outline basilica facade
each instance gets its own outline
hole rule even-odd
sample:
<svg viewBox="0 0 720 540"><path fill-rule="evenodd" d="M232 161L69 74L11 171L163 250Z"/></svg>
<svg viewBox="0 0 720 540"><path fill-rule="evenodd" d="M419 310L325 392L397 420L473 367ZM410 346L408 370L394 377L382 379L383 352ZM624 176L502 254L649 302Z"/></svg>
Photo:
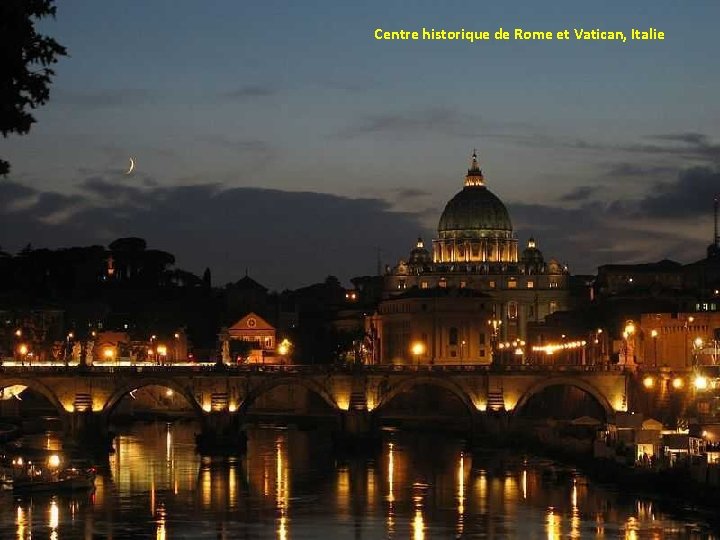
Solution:
<svg viewBox="0 0 720 540"><path fill-rule="evenodd" d="M488 189L474 152L462 188L447 204L439 220L437 236L428 248L420 237L406 259L401 260L393 267L386 267L384 279L384 297L372 322L372 330L376 335L376 362L382 363L419 361L418 355L412 355L411 348L423 349L423 359L430 363L489 363L498 358L498 346L510 344L517 360L523 361L519 349L525 346L528 323L541 322L551 313L569 308L569 273L567 267L552 259L546 260L535 238L529 238L521 253L508 210L500 199ZM403 324L398 325L398 306L404 303L418 304L422 313L422 301L432 289L471 290L473 294L447 295L442 316L438 313L432 317L433 327L428 331L427 321L414 326L413 319L420 321L423 317L403 317ZM468 316L468 301L475 305L476 316ZM398 326L402 328L402 336L396 335Z"/></svg>

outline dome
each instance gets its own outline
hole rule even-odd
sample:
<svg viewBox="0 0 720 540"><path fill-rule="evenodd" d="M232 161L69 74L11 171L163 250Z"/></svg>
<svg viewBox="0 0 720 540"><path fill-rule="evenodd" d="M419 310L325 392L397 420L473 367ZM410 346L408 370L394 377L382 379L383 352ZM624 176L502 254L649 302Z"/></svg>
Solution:
<svg viewBox="0 0 720 540"><path fill-rule="evenodd" d="M536 263L540 264L544 262L544 258L542 253L537 247L535 240L531 237L528 242L527 249L523 250L521 260L525 263L529 264Z"/></svg>
<svg viewBox="0 0 720 540"><path fill-rule="evenodd" d="M463 190L458 193L448 202L440 219L438 229L442 238L446 232L454 237L455 233L465 231L475 233L471 236L476 236L479 231L486 231L512 233L512 225L509 214L505 206L499 198L486 188L482 172L479 167L475 151L472 156L471 165L465 178L465 184ZM480 236L484 236L481 232Z"/></svg>
<svg viewBox="0 0 720 540"><path fill-rule="evenodd" d="M428 250L424 247L424 243L421 237L419 236L415 247L411 250L409 262L410 264L419 265L423 265L428 264L432 262L432 258Z"/></svg>
<svg viewBox="0 0 720 540"><path fill-rule="evenodd" d="M508 211L500 199L484 186L466 186L448 202L440 219L438 227L439 232L470 230L489 230L512 231L512 225Z"/></svg>

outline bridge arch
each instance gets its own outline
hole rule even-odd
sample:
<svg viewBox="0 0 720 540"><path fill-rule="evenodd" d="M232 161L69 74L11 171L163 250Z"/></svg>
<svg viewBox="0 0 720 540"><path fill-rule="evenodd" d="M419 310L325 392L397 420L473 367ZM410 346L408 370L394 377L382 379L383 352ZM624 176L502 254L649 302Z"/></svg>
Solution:
<svg viewBox="0 0 720 540"><path fill-rule="evenodd" d="M56 394L51 388L40 381L33 378L14 377L9 379L0 378L0 388L2 389L16 385L25 386L30 390L36 392L44 397L57 409L59 414L62 415L68 412Z"/></svg>
<svg viewBox="0 0 720 540"><path fill-rule="evenodd" d="M297 376L287 376L283 377L275 378L261 384L250 390L241 403L238 411L245 414L251 405L252 406L258 398L276 388L283 386L292 385L301 386L318 395L335 411L341 410L338 404L330 392L321 384L312 379L308 379Z"/></svg>
<svg viewBox="0 0 720 540"><path fill-rule="evenodd" d="M158 386L169 389L180 395L186 400L198 417L202 418L203 412L201 405L198 403L192 391L181 384L177 383L171 378L156 378L144 378L138 381L127 383L115 389L103 407L102 412L103 416L108 419L121 400L128 395L134 390L150 386Z"/></svg>
<svg viewBox="0 0 720 540"><path fill-rule="evenodd" d="M592 384L580 378L560 377L552 377L541 380L526 390L517 402L513 410L516 413L521 412L531 398L548 388L556 386L568 386L577 388L589 395L601 406L605 413L606 419L610 419L615 411L607 397L596 387Z"/></svg>
<svg viewBox="0 0 720 540"><path fill-rule="evenodd" d="M379 410L397 396L419 386L435 386L448 391L460 400L471 416L478 411L477 410L468 392L455 382L437 376L423 375L406 379L390 387L379 396L379 400L374 410Z"/></svg>

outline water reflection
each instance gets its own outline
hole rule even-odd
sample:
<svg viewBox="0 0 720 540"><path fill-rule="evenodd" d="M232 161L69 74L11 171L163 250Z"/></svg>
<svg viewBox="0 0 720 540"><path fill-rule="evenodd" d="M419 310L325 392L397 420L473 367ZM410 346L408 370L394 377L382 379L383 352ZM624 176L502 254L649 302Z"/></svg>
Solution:
<svg viewBox="0 0 720 540"><path fill-rule="evenodd" d="M510 537L585 538L615 537L636 538L714 538L706 526L671 520L656 505L641 499L622 499L576 475L564 474L549 462L499 454L472 455L458 442L394 433L387 438L377 456L340 457L332 454L329 433L270 429L251 430L245 457L227 460L202 459L194 453L195 424L136 424L116 438L116 451L98 477L94 495L43 497L15 501L10 494L0 495L0 537L27 540L33 538L153 538L157 540L178 537L206 538L271 537L284 540L296 537L331 538L351 537L360 538ZM45 435L39 447L47 447Z"/></svg>

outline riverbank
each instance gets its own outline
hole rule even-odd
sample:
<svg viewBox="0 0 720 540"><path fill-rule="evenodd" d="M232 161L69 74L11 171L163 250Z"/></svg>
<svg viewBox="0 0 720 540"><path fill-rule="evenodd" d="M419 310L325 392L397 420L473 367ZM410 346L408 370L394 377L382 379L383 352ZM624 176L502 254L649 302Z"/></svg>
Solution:
<svg viewBox="0 0 720 540"><path fill-rule="evenodd" d="M573 468L594 483L616 489L620 495L638 497L651 500L663 512L669 514L692 513L697 515L716 529L720 530L720 488L693 480L690 465L671 468L657 469L631 466L608 459L595 458L590 450L580 452L571 448L593 448L587 441L578 440L576 444L551 444L546 441L541 441L525 431L509 437L474 442L473 450L480 453L490 451L521 453L547 459Z"/></svg>

